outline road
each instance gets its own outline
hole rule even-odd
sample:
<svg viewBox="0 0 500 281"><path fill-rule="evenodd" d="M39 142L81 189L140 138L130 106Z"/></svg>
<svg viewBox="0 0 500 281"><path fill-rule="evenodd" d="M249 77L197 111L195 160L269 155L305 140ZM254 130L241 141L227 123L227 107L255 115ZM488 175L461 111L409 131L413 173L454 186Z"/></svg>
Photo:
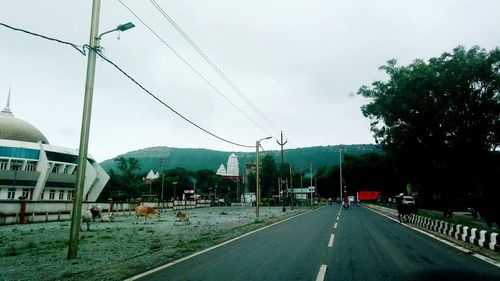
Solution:
<svg viewBox="0 0 500 281"><path fill-rule="evenodd" d="M339 205L327 206L272 226L227 244L142 277L138 280L181 280L185 281L210 280L218 281L245 280L396 280L500 280L500 272L499 268L431 238L394 221L354 204L349 209L341 210Z"/></svg>

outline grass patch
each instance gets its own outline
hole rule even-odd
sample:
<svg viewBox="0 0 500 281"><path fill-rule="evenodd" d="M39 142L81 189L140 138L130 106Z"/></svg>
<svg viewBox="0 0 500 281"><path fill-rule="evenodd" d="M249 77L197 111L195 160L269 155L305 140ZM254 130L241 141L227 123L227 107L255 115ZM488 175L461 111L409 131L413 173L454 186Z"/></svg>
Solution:
<svg viewBox="0 0 500 281"><path fill-rule="evenodd" d="M37 244L34 242L32 241L28 243L27 244L25 247L27 249L33 249L37 247Z"/></svg>
<svg viewBox="0 0 500 281"><path fill-rule="evenodd" d="M468 217L463 215L455 215L455 213L451 219L443 219L442 211L429 210L421 209L423 210L418 210L417 215L437 220L440 220L457 225L459 224L464 226L468 226L470 228L476 228L479 230L484 230L490 232L499 232L498 229L491 228L478 222L474 221L472 217Z"/></svg>
<svg viewBox="0 0 500 281"><path fill-rule="evenodd" d="M103 235L99 237L99 239L106 240L111 240L115 239L115 237L110 235Z"/></svg>
<svg viewBox="0 0 500 281"><path fill-rule="evenodd" d="M162 246L160 239L156 238L155 240L154 238L149 247L149 249L153 251L159 250L163 247Z"/></svg>
<svg viewBox="0 0 500 281"><path fill-rule="evenodd" d="M427 218L444 221L457 225L459 224L464 226L468 226L470 228L476 228L479 230L484 230L490 232L499 232L499 229L491 228L483 224L473 220L473 218L465 215L459 215L454 213L452 219L443 219L443 212L435 210L420 209L417 211L417 215ZM383 205L379 203L364 203L370 205L375 205L392 209L396 210L396 206L392 205Z"/></svg>
<svg viewBox="0 0 500 281"><path fill-rule="evenodd" d="M4 254L4 256L17 256L21 254L19 250L15 245L10 245L12 246L9 246L6 250Z"/></svg>

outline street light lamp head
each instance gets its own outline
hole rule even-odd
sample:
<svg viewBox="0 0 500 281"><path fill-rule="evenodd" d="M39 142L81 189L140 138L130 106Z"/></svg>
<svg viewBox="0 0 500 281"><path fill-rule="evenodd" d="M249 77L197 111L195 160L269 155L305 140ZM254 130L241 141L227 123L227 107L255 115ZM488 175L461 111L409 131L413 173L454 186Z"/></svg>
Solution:
<svg viewBox="0 0 500 281"><path fill-rule="evenodd" d="M259 142L263 140L267 140L272 138L272 136L271 136L264 138L257 141Z"/></svg>
<svg viewBox="0 0 500 281"><path fill-rule="evenodd" d="M127 23L118 25L116 29L116 30L121 31L125 31L134 27L136 26L131 22L129 22Z"/></svg>
<svg viewBox="0 0 500 281"><path fill-rule="evenodd" d="M134 27L136 26L131 22L129 22L127 23L118 25L115 29L110 30L100 34L97 38L99 41L103 35L116 31L125 31Z"/></svg>

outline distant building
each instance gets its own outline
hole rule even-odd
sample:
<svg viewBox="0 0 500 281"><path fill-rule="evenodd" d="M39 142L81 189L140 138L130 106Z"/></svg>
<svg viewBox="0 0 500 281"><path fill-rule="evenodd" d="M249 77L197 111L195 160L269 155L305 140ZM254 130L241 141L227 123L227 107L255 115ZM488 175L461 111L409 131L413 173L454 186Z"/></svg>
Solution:
<svg viewBox="0 0 500 281"><path fill-rule="evenodd" d="M222 163L216 173L216 175L222 176L226 176L227 174L227 172L223 164Z"/></svg>
<svg viewBox="0 0 500 281"><path fill-rule="evenodd" d="M0 200L17 200L21 198L34 201L43 200L72 200L74 196L78 158L78 149L74 149L51 145L43 134L31 124L14 116L10 108L10 91L6 106L0 113ZM96 201L110 177L92 157L88 154L86 169L86 175L84 185L84 200Z"/></svg>
<svg viewBox="0 0 500 281"><path fill-rule="evenodd" d="M229 157L227 163L227 169L225 168L223 164L222 163L216 173L218 175L226 177L239 177L239 163L237 157L233 152Z"/></svg>

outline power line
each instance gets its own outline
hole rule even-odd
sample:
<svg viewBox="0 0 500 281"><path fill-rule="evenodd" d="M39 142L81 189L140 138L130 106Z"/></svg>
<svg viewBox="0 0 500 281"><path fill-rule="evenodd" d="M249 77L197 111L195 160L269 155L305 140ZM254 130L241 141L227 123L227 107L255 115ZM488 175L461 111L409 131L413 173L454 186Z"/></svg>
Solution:
<svg viewBox="0 0 500 281"><path fill-rule="evenodd" d="M278 132L280 131L275 123L262 112L242 91L230 80L227 76L205 53L182 29L161 7L155 0L149 0L155 7L170 23L186 40L218 74L256 113L274 129Z"/></svg>
<svg viewBox="0 0 500 281"><path fill-rule="evenodd" d="M167 104L147 89L136 80L132 77L115 63L103 55L99 51L94 50L101 58L116 68L120 72L124 75L148 94L175 114L197 128L210 135L222 141L238 146L248 148L253 148L254 146L249 145L245 145L230 141L215 134L195 123L183 115ZM90 50L91 46L86 45Z"/></svg>
<svg viewBox="0 0 500 281"><path fill-rule="evenodd" d="M250 145L245 145L230 141L215 134L205 129L192 121L178 112L170 106L153 94L112 61L104 56L97 50L93 48L88 45L83 45L82 49L79 48L78 45L65 41L45 36L40 34L17 28L4 24L0 22L0 25L4 26L13 30L22 32L48 40L68 45L78 50L81 54L86 55L85 48L91 49L104 60L113 66L119 71L152 97L163 105L169 109L178 116L197 128L214 137L220 140L237 146L249 148L255 147Z"/></svg>
<svg viewBox="0 0 500 281"><path fill-rule="evenodd" d="M59 43L68 45L72 47L78 51L83 55L85 56L86 55L84 50L83 47L77 45L69 42L60 40L55 38L53 38L43 35L29 31L11 26L0 22L0 26L1 25L10 29L28 34L33 36L40 37L47 40L52 41L58 42Z"/></svg>
<svg viewBox="0 0 500 281"><path fill-rule="evenodd" d="M268 134L273 135L269 132L254 120L237 106L228 98L213 84L204 76L192 65L185 59L169 44L162 38L143 20L124 3L120 0L117 0L133 15L145 26L166 46L185 64L197 75L207 84L223 98L229 103L237 110L248 119L258 127Z"/></svg>

